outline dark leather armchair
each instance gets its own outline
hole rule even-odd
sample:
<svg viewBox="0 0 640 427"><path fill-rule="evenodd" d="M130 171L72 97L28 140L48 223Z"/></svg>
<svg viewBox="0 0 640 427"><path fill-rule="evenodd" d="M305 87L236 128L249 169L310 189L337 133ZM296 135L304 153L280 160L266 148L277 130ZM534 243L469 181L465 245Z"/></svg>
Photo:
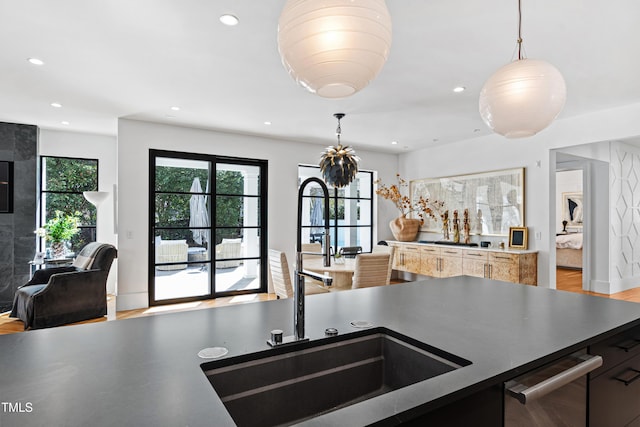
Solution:
<svg viewBox="0 0 640 427"><path fill-rule="evenodd" d="M106 293L106 282L113 261L117 254L115 247L109 244L94 242L85 246L78 255L72 266L49 268L36 270L31 280L17 290L14 299L13 307L9 317L16 317L23 321L25 329L36 329L57 326L103 316L107 314Z"/></svg>

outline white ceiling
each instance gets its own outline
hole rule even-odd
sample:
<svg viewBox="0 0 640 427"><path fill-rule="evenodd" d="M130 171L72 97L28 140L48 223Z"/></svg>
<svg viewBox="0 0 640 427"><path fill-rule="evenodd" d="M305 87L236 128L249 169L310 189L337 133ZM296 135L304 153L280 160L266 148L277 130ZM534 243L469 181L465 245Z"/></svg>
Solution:
<svg viewBox="0 0 640 427"><path fill-rule="evenodd" d="M311 142L334 143L336 123L332 113L344 112L348 115L342 120L343 143L359 148L400 152L490 134L478 113L478 96L486 78L513 58L517 28L517 0L387 0L394 27L390 58L377 78L361 92L341 100L322 99L297 86L281 65L276 43L277 21L285 0L0 0L0 121L34 124L44 128L116 135L118 117L123 117ZM640 0L523 0L523 39L527 57L547 60L563 72L569 95L560 119L601 109L640 102ZM222 25L217 19L223 13L234 13L241 21L235 28ZM45 60L45 66L33 66L25 60L31 56ZM459 95L451 90L458 85L468 88ZM51 102L63 103L63 108L50 107ZM180 106L181 111L171 111L169 106Z"/></svg>

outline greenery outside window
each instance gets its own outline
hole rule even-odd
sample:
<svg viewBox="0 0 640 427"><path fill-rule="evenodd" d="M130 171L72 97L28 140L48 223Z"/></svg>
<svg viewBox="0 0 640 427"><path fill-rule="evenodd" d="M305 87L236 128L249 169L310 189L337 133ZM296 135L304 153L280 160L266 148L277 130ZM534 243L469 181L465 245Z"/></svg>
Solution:
<svg viewBox="0 0 640 427"><path fill-rule="evenodd" d="M330 205L330 225L331 245L336 252L340 247L350 246L361 246L364 252L371 252L373 244L373 198L373 171L360 171L348 186L341 188L329 187ZM303 242L321 242L323 233L323 202L319 186L312 184L306 187L303 197L303 207L302 230ZM320 168L316 166L298 165L299 184L309 177L316 177L321 178Z"/></svg>
<svg viewBox="0 0 640 427"><path fill-rule="evenodd" d="M40 227L56 216L56 211L60 211L67 215L72 215L77 212L79 213L79 225L80 231L71 238L69 251L77 252L85 245L96 240L96 208L84 198L83 191L98 191L98 159L92 159L42 156L40 167ZM43 239L40 243L40 250L45 251L45 244Z"/></svg>
<svg viewBox="0 0 640 427"><path fill-rule="evenodd" d="M265 292L267 288L266 192L267 162L263 160L227 157L205 154L150 150L149 237L149 305L156 305L192 301L223 296Z"/></svg>

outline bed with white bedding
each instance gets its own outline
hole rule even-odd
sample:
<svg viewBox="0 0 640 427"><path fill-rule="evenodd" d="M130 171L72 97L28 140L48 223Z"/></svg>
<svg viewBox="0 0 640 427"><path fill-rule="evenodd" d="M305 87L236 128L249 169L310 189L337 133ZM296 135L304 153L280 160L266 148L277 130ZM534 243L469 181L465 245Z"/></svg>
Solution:
<svg viewBox="0 0 640 427"><path fill-rule="evenodd" d="M556 237L556 265L561 268L582 269L582 259L583 237L583 233L567 233L565 234L558 234Z"/></svg>

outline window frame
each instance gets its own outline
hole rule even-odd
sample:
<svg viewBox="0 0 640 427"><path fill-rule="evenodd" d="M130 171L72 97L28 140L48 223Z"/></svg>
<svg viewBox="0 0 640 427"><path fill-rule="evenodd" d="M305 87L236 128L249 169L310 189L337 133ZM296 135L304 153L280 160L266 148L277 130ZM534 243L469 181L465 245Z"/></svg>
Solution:
<svg viewBox="0 0 640 427"><path fill-rule="evenodd" d="M148 300L150 306L157 306L203 300L229 296L262 293L266 293L268 289L268 202L267 198L268 184L268 160L233 157L202 153L195 153L150 149L149 153L148 220L148 238L149 244L148 255ZM157 194L182 194L189 195L194 194L189 192L163 191L156 190L156 162L157 158L166 158L192 160L209 162L210 169L209 173L210 185L209 192L202 192L215 200L216 196L253 197L260 199L259 221L258 225L239 227L245 229L258 229L260 233L259 255L239 258L225 258L224 261L245 260L259 260L260 286L256 289L228 291L221 292L216 290L216 277L215 268L211 269L208 294L174 298L156 299L155 281L156 272L155 251L155 239L156 231L163 230L189 230L190 227L156 226L154 219L155 211L155 202ZM240 194L218 193L216 167L220 164L228 164L260 167L260 187L257 195L247 194ZM215 204L209 203L209 212L210 224L208 229L213 242L219 230L239 228L235 225L217 225ZM215 244L208 249L212 257L206 261L192 261L180 262L177 264L209 264L210 268L216 264L215 253ZM168 263L159 263L160 266Z"/></svg>
<svg viewBox="0 0 640 427"><path fill-rule="evenodd" d="M330 229L332 232L331 241L336 243L334 250L338 250L338 244L339 230L358 228L364 229L369 228L369 240L371 243L371 248L363 248L363 252L369 252L373 249L374 243L373 237L374 231L374 183L375 171L369 170L359 170L358 173L370 174L370 197L352 196L339 196L339 191L343 189L328 186L330 200L334 210L332 219L330 219ZM354 200L358 201L362 200L369 201L370 207L369 217L370 221L369 225L364 225L356 224L354 225L338 224L339 220L338 215L339 200L345 203L349 200ZM316 165L298 164L298 179L300 184L302 177L300 173L303 168L318 170L319 171L320 167ZM301 228L304 229L316 228L315 226L307 225L302 225ZM315 196L303 195L303 198L313 199Z"/></svg>
<svg viewBox="0 0 640 427"><path fill-rule="evenodd" d="M99 185L99 174L100 168L99 159L94 158L59 156L43 155L39 157L39 191L38 208L39 212L38 217L38 228L43 227L46 223L46 194L75 194L84 198L83 191L98 191ZM45 184L45 165L46 159L61 159L75 161L88 161L95 162L96 169L95 184L95 188L79 191L59 191L47 190ZM97 231L97 220L96 224L90 225L79 225L80 230L90 230L91 239L88 243L96 241ZM38 238L38 251L43 252L46 247L46 243L44 238ZM95 214L97 219L97 208L90 203L90 208L96 210Z"/></svg>

